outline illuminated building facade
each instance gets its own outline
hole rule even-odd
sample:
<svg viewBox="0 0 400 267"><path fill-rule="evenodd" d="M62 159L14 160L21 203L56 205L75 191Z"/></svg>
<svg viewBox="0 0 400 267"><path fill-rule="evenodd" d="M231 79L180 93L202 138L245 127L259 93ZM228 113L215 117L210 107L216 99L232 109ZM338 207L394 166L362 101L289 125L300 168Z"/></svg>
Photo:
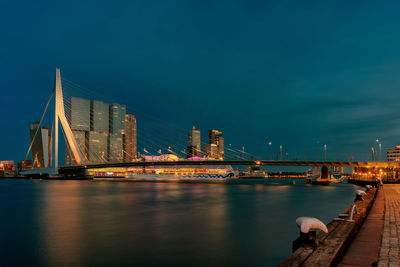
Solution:
<svg viewBox="0 0 400 267"><path fill-rule="evenodd" d="M204 150L204 156L206 159L210 159L210 160L214 159L218 159L218 148L216 144L206 144L203 146Z"/></svg>
<svg viewBox="0 0 400 267"><path fill-rule="evenodd" d="M92 131L90 131L89 134L88 142L89 152L88 162L93 163L100 163L107 162L108 160L108 154L107 156L108 151L107 147L108 141L108 133Z"/></svg>
<svg viewBox="0 0 400 267"><path fill-rule="evenodd" d="M187 158L190 158L195 156L197 157L201 157L201 135L200 130L196 129L194 125L190 131L189 129L188 136L189 144L187 148Z"/></svg>
<svg viewBox="0 0 400 267"><path fill-rule="evenodd" d="M400 161L400 146L396 146L395 148L389 149L387 151L387 161Z"/></svg>
<svg viewBox="0 0 400 267"><path fill-rule="evenodd" d="M217 130L210 129L209 132L209 144L213 144L216 145L217 149L217 155L215 159L223 160L224 158L224 139L222 136L222 132L221 132Z"/></svg>
<svg viewBox="0 0 400 267"><path fill-rule="evenodd" d="M67 101L66 108L66 116L73 134L77 142L79 148L85 160L90 160L90 156L88 144L89 134L91 123L91 101L89 100L77 97L72 97ZM66 165L76 164L76 162L67 143L66 152L66 159L65 161Z"/></svg>
<svg viewBox="0 0 400 267"><path fill-rule="evenodd" d="M136 120L135 116L130 114L126 114L125 119L125 132L123 136L123 142L124 160L125 162L129 162L135 160L137 157L137 131Z"/></svg>

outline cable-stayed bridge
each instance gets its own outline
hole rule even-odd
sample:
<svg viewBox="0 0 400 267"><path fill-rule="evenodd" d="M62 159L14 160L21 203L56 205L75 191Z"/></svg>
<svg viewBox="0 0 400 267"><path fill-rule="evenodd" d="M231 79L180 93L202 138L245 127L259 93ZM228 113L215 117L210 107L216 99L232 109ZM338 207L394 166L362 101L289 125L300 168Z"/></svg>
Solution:
<svg viewBox="0 0 400 267"><path fill-rule="evenodd" d="M47 109L52 98L54 99L54 116L51 139L51 164L45 168L41 168L21 171L20 174L25 175L51 175L66 174L85 175L85 170L92 169L106 168L127 167L169 166L198 165L255 165L278 166L316 166L339 167L363 167L400 168L400 162L374 162L308 161L270 160L259 159L253 155L242 150L234 149L230 145L226 146L226 156L224 160L184 160L180 159L168 161L135 161L123 162L123 160L112 162L107 161L104 156L98 153L84 153L88 151L86 142L78 142L75 135L71 129L70 124L72 119L69 105L65 105L69 100L63 93L62 80L60 70L56 69L55 83L54 90L48 102L39 125L39 129ZM163 150L176 155L181 154L185 155L185 148L174 146L160 146L161 141L154 137L146 139L144 136L143 141L154 146L153 150L159 153ZM60 127L64 136L66 148L70 155L74 160L73 164L66 166L59 166L59 133ZM70 81L66 80L66 83L71 86L80 87ZM28 150L27 157L32 146L33 139ZM150 154L145 147L144 152Z"/></svg>

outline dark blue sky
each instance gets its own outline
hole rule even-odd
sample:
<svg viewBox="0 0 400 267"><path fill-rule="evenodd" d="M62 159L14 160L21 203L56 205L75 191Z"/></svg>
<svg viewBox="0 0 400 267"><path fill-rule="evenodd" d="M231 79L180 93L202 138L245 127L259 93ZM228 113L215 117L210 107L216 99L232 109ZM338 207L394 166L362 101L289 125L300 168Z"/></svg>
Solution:
<svg viewBox="0 0 400 267"><path fill-rule="evenodd" d="M181 128L183 138L194 123L204 132L210 128L217 128L223 131L226 142L238 147L246 146L246 150L265 158L269 156L267 141L271 141L274 154L281 144L291 157L302 158L305 150L309 159L321 159L323 143L328 145L328 159L349 159L352 154L356 160L368 160L370 148L379 137L384 149L400 143L400 112L398 105L400 98L400 20L398 14L399 6L397 2L355 1L190 1L185 0L135 1L0 1L0 72L1 104L0 159L23 160L29 143L28 122L39 119L53 85L55 67L60 67L62 76L113 100L127 105L129 110L151 115ZM146 124L144 116L137 114L140 144L141 135L152 138L141 126Z"/></svg>

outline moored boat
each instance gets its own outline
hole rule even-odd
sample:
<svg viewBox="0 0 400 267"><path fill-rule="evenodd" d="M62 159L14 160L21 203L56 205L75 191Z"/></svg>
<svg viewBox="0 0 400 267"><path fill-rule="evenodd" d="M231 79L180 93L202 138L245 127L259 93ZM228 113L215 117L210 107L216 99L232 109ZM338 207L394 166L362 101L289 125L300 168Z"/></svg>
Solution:
<svg viewBox="0 0 400 267"><path fill-rule="evenodd" d="M260 166L249 166L246 172L239 172L239 174L238 178L241 179L263 179L268 177L268 175L265 170L261 169Z"/></svg>
<svg viewBox="0 0 400 267"><path fill-rule="evenodd" d="M321 170L318 166L314 166L312 170L312 173L307 177L306 182L315 185L329 185L330 183L328 168L325 166L321 167Z"/></svg>

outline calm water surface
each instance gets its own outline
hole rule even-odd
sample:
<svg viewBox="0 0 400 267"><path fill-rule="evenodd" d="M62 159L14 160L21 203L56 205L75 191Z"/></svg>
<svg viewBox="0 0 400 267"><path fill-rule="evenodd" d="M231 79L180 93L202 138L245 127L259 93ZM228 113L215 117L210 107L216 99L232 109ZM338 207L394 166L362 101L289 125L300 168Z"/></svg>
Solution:
<svg viewBox="0 0 400 267"><path fill-rule="evenodd" d="M294 220L300 216L315 216L327 223L352 203L354 196L354 187L348 184L324 186L311 186L298 181L293 186L290 180L279 182L275 180L270 185L227 185L205 184L151 183L74 181L23 180L0 180L0 208L1 212L0 227L0 266L7 266L154 266L169 265L226 266L253 265L274 266L291 253L291 243L299 234Z"/></svg>

